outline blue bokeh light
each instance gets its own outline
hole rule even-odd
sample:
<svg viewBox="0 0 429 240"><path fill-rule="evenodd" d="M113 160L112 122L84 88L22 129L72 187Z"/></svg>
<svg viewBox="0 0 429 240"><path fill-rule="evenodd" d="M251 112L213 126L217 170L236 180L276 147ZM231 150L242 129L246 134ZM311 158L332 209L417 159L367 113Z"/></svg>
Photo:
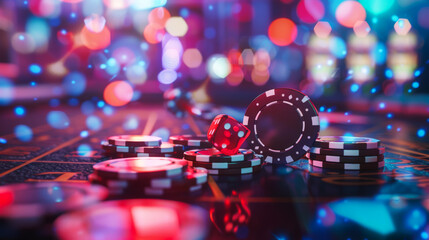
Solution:
<svg viewBox="0 0 429 240"><path fill-rule="evenodd" d="M32 129L26 125L17 125L14 130L15 135L17 138L18 139L23 142L28 142L32 139L33 135Z"/></svg>
<svg viewBox="0 0 429 240"><path fill-rule="evenodd" d="M68 117L64 112L60 111L52 111L48 113L47 117L47 121L50 126L57 129L63 129L67 128L70 124L70 121Z"/></svg>

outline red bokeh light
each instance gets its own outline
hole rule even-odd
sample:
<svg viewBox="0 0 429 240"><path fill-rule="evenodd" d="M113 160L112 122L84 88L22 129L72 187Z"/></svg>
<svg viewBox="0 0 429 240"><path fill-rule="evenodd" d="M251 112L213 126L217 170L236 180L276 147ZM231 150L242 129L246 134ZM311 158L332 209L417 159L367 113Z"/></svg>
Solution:
<svg viewBox="0 0 429 240"><path fill-rule="evenodd" d="M164 28L167 21L171 16L171 15L167 9L162 7L161 7L153 9L151 12L150 12L148 17L149 23L153 28L160 29Z"/></svg>
<svg viewBox="0 0 429 240"><path fill-rule="evenodd" d="M273 43L279 46L286 46L293 42L295 39L297 35L297 28L294 22L289 19L285 18L278 18L271 23L268 30L268 36Z"/></svg>
<svg viewBox="0 0 429 240"><path fill-rule="evenodd" d="M115 81L110 83L109 83L104 90L104 100L109 104L113 106L123 106L127 104L131 101L133 94L133 89L131 85L125 81Z"/></svg>
<svg viewBox="0 0 429 240"><path fill-rule="evenodd" d="M143 34L145 38L148 43L155 44L161 42L162 39L165 34L165 30L162 28L158 28L153 24L148 24L145 28Z"/></svg>
<svg viewBox="0 0 429 240"><path fill-rule="evenodd" d="M84 45L88 48L94 50L102 49L105 48L110 45L111 37L110 30L106 27L104 27L102 31L98 33L93 32L88 29L84 26L81 32L81 38Z"/></svg>
<svg viewBox="0 0 429 240"><path fill-rule="evenodd" d="M346 1L344 2L343 2L337 7L335 15L338 22L342 25L349 28L353 28L357 21L364 21L366 17L366 12L362 5L359 2L355 1Z"/></svg>
<svg viewBox="0 0 429 240"><path fill-rule="evenodd" d="M325 14L325 10L324 6L322 2L318 0L302 0L298 3L297 8L297 14L300 20L305 23L314 23L321 19L324 15Z"/></svg>

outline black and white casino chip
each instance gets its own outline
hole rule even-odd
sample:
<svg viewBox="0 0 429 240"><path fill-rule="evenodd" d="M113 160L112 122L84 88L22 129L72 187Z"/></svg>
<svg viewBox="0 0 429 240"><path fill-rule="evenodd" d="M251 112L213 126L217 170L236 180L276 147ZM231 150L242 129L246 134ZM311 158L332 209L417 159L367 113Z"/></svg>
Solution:
<svg viewBox="0 0 429 240"><path fill-rule="evenodd" d="M321 136L317 138L312 147L316 147L332 149L375 149L380 147L380 140L372 138L364 137L342 136Z"/></svg>
<svg viewBox="0 0 429 240"><path fill-rule="evenodd" d="M256 154L264 156L264 162L275 164L287 164L299 160L312 146L318 135L320 129L318 112L308 96L296 90L287 88L278 88L267 91L256 98L251 102L246 111L243 120L243 124L249 128L251 132L248 139L249 144Z"/></svg>

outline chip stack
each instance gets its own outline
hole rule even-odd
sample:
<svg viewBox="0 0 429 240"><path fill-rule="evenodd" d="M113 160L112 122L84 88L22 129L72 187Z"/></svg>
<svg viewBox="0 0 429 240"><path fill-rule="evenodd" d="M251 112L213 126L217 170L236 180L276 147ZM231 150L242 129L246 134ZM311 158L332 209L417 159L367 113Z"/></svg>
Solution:
<svg viewBox="0 0 429 240"><path fill-rule="evenodd" d="M204 168L208 170L208 174L215 175L237 175L254 173L259 171L262 167L261 163L261 159L257 158L252 150L240 149L237 154L231 155L224 155L218 150L214 148L208 148L210 149L189 150L184 153L184 159L189 161L189 165L198 168Z"/></svg>
<svg viewBox="0 0 429 240"><path fill-rule="evenodd" d="M201 149L212 148L213 146L209 141L207 137L207 135L178 135L176 136L170 136L169 138L169 142L173 144L176 144L183 145L185 151L197 149Z"/></svg>
<svg viewBox="0 0 429 240"><path fill-rule="evenodd" d="M108 188L110 196L156 197L163 197L167 198L182 197L199 194L201 193L204 185L207 181L207 170L200 168L190 168L187 161L181 159L161 157L139 157L135 158L128 158L114 159L98 163L93 166L94 173L89 176L89 180L91 183L104 185Z"/></svg>
<svg viewBox="0 0 429 240"><path fill-rule="evenodd" d="M384 157L385 147L380 146L380 142L378 139L362 137L332 136L324 136L316 139L316 140L307 156L309 160L309 164L313 166L328 169L353 170L375 170L384 167Z"/></svg>
<svg viewBox="0 0 429 240"><path fill-rule="evenodd" d="M114 158L142 157L165 157L182 158L183 156L184 146L177 144L173 144L166 142L162 142L161 138L153 136L137 135L122 135L118 136L112 136L107 139L107 141L102 141L101 145L105 155Z"/></svg>

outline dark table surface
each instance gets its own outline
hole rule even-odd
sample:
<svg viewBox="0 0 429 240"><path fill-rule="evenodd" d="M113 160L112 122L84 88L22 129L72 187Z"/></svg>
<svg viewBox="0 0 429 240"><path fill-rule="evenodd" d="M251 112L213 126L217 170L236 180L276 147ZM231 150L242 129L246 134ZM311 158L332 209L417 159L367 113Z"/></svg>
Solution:
<svg viewBox="0 0 429 240"><path fill-rule="evenodd" d="M428 124L425 119L391 119L384 116L373 116L338 113L321 113L322 130L319 135L348 135L374 137L380 139L386 148L385 158L386 166L378 171L367 171L363 172L326 170L309 166L305 158L288 166L277 167L266 165L262 171L253 175L209 177L208 186L199 197L188 198L183 200L192 204L198 205L217 214L222 214L225 200L244 205L251 211L248 224L240 228L236 235L224 235L217 230L213 222L211 227L210 239L228 238L253 239L427 239L429 235L428 215L429 203L428 195L429 187L429 142L427 138L419 138L416 133L421 126ZM89 136L83 137L79 134L87 128L85 123L86 117L78 108L69 107L58 109L67 113L70 119L70 126L65 129L55 129L46 124L46 115L49 110L42 107L35 107L29 110L25 118L19 118L7 111L2 112L0 132L7 143L0 145L0 184L53 181L68 182L86 182L93 164L108 159L102 155L100 142L109 136L120 134L150 134L157 131L172 135L205 133L209 124L192 118L176 119L160 105L145 105L135 104L117 110L109 117L99 110L93 113L102 120L102 127L98 130L89 132ZM13 133L13 127L18 124L25 124L32 128L33 133L32 140L28 142L18 141ZM138 127L133 130L124 130L124 123L130 116L138 119ZM77 150L84 143L92 148L84 154L78 154Z"/></svg>

